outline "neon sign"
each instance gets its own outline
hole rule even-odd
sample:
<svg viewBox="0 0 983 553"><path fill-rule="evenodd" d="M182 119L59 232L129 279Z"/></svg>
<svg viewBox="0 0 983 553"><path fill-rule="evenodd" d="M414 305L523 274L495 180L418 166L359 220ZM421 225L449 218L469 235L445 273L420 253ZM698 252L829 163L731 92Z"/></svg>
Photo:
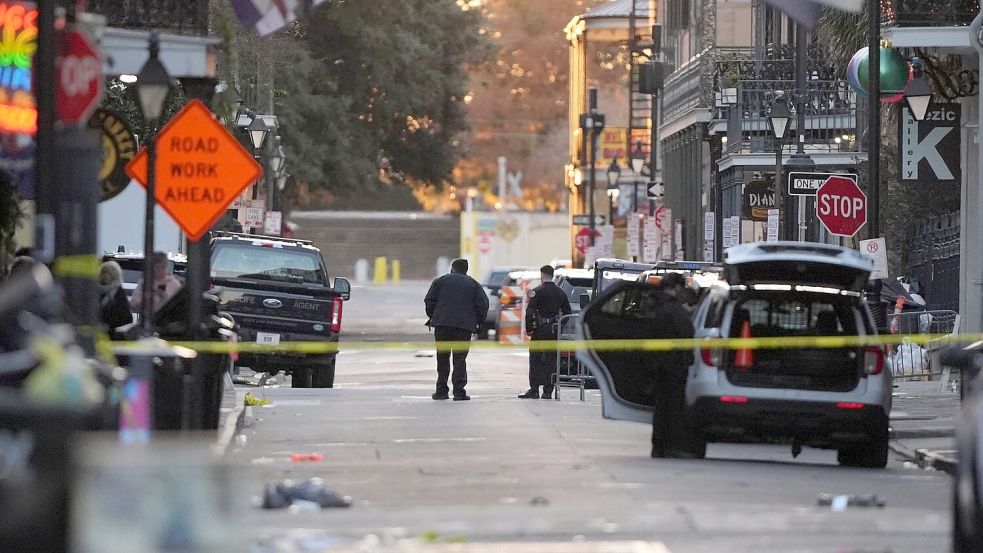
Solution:
<svg viewBox="0 0 983 553"><path fill-rule="evenodd" d="M37 23L38 11L33 5L0 1L0 132L26 134L34 134L37 129L37 112L32 87L32 59L37 46Z"/></svg>

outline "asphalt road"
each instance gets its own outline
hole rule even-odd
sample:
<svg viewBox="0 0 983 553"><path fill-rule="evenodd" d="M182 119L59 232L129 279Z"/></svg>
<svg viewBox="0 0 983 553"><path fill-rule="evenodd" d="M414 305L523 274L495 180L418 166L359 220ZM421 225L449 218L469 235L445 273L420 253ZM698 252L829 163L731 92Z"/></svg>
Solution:
<svg viewBox="0 0 983 553"><path fill-rule="evenodd" d="M357 288L345 312L345 341L362 345L339 356L336 388L324 390L259 389L252 392L273 401L270 407L256 407L231 458L240 465L243 485L260 492L263 481L318 476L355 501L351 509L308 512L249 510L242 519L255 551L405 551L417 542L486 544L489 551L670 551L674 553L792 551L824 553L939 552L948 550L950 479L942 473L914 468L895 458L885 470L845 469L836 465L834 452L807 449L795 460L788 447L711 444L707 460L655 460L648 457L649 426L601 419L597 391L580 403L576 390L563 389L563 401L515 399L525 387L527 355L521 350L475 350L469 358L470 402L431 401L435 362L426 350L379 350L378 341L421 337L424 282L389 288ZM816 504L819 494L876 494L886 502L883 508L850 507L840 513ZM321 462L290 462L291 453L322 453ZM491 545L501 542L521 542L517 545ZM444 550L429 544L425 550Z"/></svg>

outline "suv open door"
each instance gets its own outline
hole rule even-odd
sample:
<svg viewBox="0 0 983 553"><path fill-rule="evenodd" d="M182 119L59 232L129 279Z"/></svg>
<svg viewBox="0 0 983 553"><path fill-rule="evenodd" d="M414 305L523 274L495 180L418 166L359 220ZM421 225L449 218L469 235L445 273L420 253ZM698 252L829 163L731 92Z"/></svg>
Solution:
<svg viewBox="0 0 983 553"><path fill-rule="evenodd" d="M588 348L578 350L578 357L589 369L596 379L602 396L602 410L604 418L651 423L654 400L654 356L665 353L639 350L608 350ZM612 284L591 302L584 310L577 323L577 340L621 340L654 338L656 325L660 322L652 318L656 303L655 296L660 293L656 286L642 282L623 281Z"/></svg>

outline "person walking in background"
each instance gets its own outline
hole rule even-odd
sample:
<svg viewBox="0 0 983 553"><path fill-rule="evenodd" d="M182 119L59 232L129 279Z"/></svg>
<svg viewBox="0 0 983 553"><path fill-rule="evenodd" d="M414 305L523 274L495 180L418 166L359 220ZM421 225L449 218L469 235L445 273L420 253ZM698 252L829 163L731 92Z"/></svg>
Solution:
<svg viewBox="0 0 983 553"><path fill-rule="evenodd" d="M432 397L435 401L449 399L448 377L450 376L455 401L470 400L465 389L467 382L466 357L469 351L471 336L478 331L478 325L484 321L489 307L487 296L479 283L467 275L468 263L466 259L455 259L452 264L450 273L437 278L432 283L424 299L428 327L433 327L437 346L437 375L436 390ZM453 372L451 375L451 358L453 354Z"/></svg>
<svg viewBox="0 0 983 553"><path fill-rule="evenodd" d="M151 284L153 288L153 312L157 311L181 289L181 283L174 275L167 272L168 262L167 254L161 252L153 252L149 258L152 268L153 280ZM142 307L144 281L141 279L129 299L130 305L134 311L140 312Z"/></svg>
<svg viewBox="0 0 983 553"><path fill-rule="evenodd" d="M110 331L133 322L131 308L122 285L122 270L119 264L114 261L107 261L100 266L99 275L99 298L100 320Z"/></svg>
<svg viewBox="0 0 983 553"><path fill-rule="evenodd" d="M560 317L571 313L571 307L566 294L553 282L554 270L551 265L545 265L540 268L542 284L529 292L525 321L527 330L533 341L557 340L557 329L555 325L559 322ZM531 348L529 354L529 390L517 396L521 399L552 398L554 387L553 376L556 372L556 351L543 348ZM540 385L543 389L541 397L539 390Z"/></svg>

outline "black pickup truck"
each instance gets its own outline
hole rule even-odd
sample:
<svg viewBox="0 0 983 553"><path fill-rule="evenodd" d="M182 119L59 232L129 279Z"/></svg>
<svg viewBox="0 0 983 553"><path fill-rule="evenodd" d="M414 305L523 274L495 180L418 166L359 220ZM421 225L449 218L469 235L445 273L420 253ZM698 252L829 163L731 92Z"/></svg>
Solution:
<svg viewBox="0 0 983 553"><path fill-rule="evenodd" d="M343 302L350 297L350 284L345 278L335 278L332 286L319 250L307 241L266 236L219 232L211 242L211 261L210 276L212 292L220 298L219 309L233 317L242 340L275 346L283 342L338 342L340 334ZM281 370L292 375L293 388L333 388L335 373L335 354L308 354L284 350L267 353L240 354L239 364L255 371L274 374Z"/></svg>

